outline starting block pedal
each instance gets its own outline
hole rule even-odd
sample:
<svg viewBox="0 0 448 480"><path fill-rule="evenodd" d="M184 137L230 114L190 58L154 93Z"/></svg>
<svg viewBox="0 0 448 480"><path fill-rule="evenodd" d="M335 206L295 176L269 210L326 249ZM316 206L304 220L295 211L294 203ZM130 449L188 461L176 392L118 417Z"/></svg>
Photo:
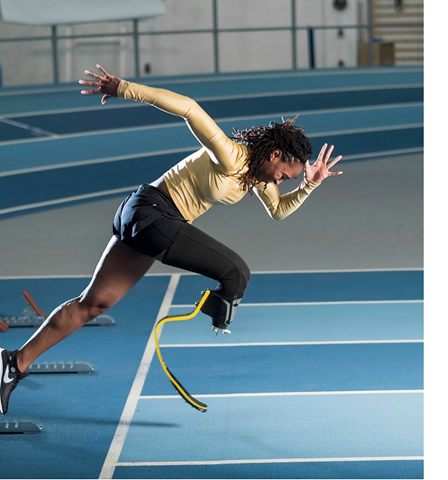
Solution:
<svg viewBox="0 0 448 480"><path fill-rule="evenodd" d="M22 434L39 433L43 430L43 426L40 422L33 420L24 419L20 419L20 420L0 421L0 434Z"/></svg>
<svg viewBox="0 0 448 480"><path fill-rule="evenodd" d="M47 315L39 308L34 300L27 291L23 291L22 295L28 305L20 316L4 316L0 317L0 320L4 322L9 328L40 327L47 317ZM101 315L84 324L87 326L111 326L115 325L115 321L113 317L109 315Z"/></svg>
<svg viewBox="0 0 448 480"><path fill-rule="evenodd" d="M51 362L43 361L45 362L32 363L27 370L27 373L32 374L89 374L94 372L94 366L90 362L84 361L67 361Z"/></svg>

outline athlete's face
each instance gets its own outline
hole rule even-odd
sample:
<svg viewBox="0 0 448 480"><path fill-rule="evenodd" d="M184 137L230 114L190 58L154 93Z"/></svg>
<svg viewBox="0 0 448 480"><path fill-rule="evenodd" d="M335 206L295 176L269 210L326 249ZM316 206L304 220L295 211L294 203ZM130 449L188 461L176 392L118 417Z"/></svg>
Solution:
<svg viewBox="0 0 448 480"><path fill-rule="evenodd" d="M269 159L262 164L258 175L258 179L260 182L271 183L278 185L283 181L288 179L295 178L303 171L303 164L298 161L292 164L282 160L283 155L280 149L276 149L271 154Z"/></svg>

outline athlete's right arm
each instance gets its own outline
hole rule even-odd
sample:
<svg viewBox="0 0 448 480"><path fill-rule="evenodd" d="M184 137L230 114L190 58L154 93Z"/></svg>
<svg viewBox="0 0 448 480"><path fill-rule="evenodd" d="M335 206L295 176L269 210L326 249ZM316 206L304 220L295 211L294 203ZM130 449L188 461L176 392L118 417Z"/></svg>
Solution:
<svg viewBox="0 0 448 480"><path fill-rule="evenodd" d="M99 64L97 68L101 71L102 76L89 71L85 73L97 80L95 81L80 80L80 84L97 88L82 91L83 94L102 94L103 105L111 95L120 98L149 104L163 111L183 118L192 132L198 140L207 150L213 161L218 164L225 173L232 172L236 145L231 139L227 137L221 129L196 101L186 96L178 94L168 90L143 85L126 81L107 73Z"/></svg>

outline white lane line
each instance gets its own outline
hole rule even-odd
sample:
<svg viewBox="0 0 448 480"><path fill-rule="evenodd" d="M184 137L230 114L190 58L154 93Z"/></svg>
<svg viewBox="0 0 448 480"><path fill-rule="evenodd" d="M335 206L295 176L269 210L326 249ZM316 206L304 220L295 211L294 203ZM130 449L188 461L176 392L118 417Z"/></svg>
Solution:
<svg viewBox="0 0 448 480"><path fill-rule="evenodd" d="M111 479L112 478L132 421L149 369L155 353L155 343L154 339L155 331L155 326L158 320L167 315L177 287L180 279L180 274L173 274L169 283L155 323L148 341L140 364L121 417L116 431L101 471L99 478Z"/></svg>
<svg viewBox="0 0 448 480"><path fill-rule="evenodd" d="M202 102L207 101L213 101L236 100L243 98L251 98L299 95L324 94L338 92L367 91L398 90L402 90L414 88L423 88L423 83L417 82L416 83L400 84L367 85L363 84L350 87L344 86L333 87L325 86L319 88L296 89L292 88L280 91L274 89L261 91L256 91L252 93L246 92L237 93L233 92L222 95L214 94L202 97L200 93L193 95L195 99ZM51 108L47 110L38 110L27 112L16 112L4 113L8 118L71 113L75 113L81 111L96 111L100 109L117 110L125 108L137 108L145 105L139 104L127 104L116 104L108 106L105 108L98 105L91 105L84 107L76 106L59 109ZM25 92L20 95L34 94L37 92ZM151 82L152 87L156 85L155 82ZM44 91L40 94L50 93ZM9 93L8 97L15 94ZM272 78L278 78L277 75Z"/></svg>
<svg viewBox="0 0 448 480"><path fill-rule="evenodd" d="M349 269L319 270L302 270L280 271L253 271L252 275L288 274L306 274L310 273L314 274L329 273L348 273L359 272L364 273L387 272L403 272L412 271L423 272L423 268L401 268L393 268ZM387 300L385 301L325 302L290 302L278 303L256 304L241 304L239 308L244 305L255 306L261 305L262 306L314 305L335 304L352 304L403 303L423 303L423 300ZM0 276L0 280L35 279L50 279L73 278L91 278L91 274L83 275L30 275L8 276ZM148 273L144 277L161 276L170 276L173 274L166 272ZM199 276L199 274L185 271L179 274L183 277ZM191 308L194 304L188 304L171 305L170 308L184 307Z"/></svg>
<svg viewBox="0 0 448 480"><path fill-rule="evenodd" d="M381 304L406 304L410 303L414 304L419 303L423 303L423 300L370 300L365 301L352 301L306 302L281 302L259 303L241 303L238 308L247 307L263 307L261 308L270 307L295 306L305 306L328 305L358 305ZM171 306L171 308L191 308L191 304L176 304ZM328 273L323 271L322 271L320 272L283 272L286 273ZM276 272L262 272L266 274L274 273ZM415 271L415 269L407 269L410 271ZM397 269L397 271L402 271L402 269ZM380 270L384 272L389 270ZM328 272L333 273L335 272Z"/></svg>
<svg viewBox="0 0 448 480"><path fill-rule="evenodd" d="M187 153L194 151L195 147L191 146L192 147L185 147L172 149L149 151L144 151L128 155L124 155L85 160L77 160L69 162L45 165L38 166L0 172L0 177L1 177L45 171L82 166L87 166L101 164L107 164L115 162L130 161L141 158L152 157L157 157L161 155L167 155L179 153Z"/></svg>
<svg viewBox="0 0 448 480"><path fill-rule="evenodd" d="M69 274L71 275L64 274L64 275L61 274L57 275L29 275L21 276L23 275L13 276L0 276L0 281L17 280L43 279L65 279L80 278L91 279L92 275L90 274ZM159 272L155 273L149 273L145 274L144 278L153 277L170 277L174 274L166 272Z"/></svg>
<svg viewBox="0 0 448 480"><path fill-rule="evenodd" d="M423 394L425 390L421 389L415 390L372 390L350 391L315 391L293 392L275 392L253 393L212 394L202 394L194 395L198 398L231 398L254 397L274 397L297 396L316 396L339 395L378 395L401 394ZM176 399L180 397L177 395L149 395L140 397L141 400L145 400Z"/></svg>
<svg viewBox="0 0 448 480"><path fill-rule="evenodd" d="M336 462L357 462L380 461L424 461L424 456L391 456L389 457L338 457L316 458L297 458L275 459L239 459L233 460L199 461L158 462L120 462L117 466L125 467L160 466L185 466L208 465L222 465L245 464L258 464L281 463L313 463Z"/></svg>
<svg viewBox="0 0 448 480"><path fill-rule="evenodd" d="M92 199L103 199L101 198L125 193L129 193L138 188L138 184L133 186L129 186L122 188L86 194L75 196L67 197L59 199L41 202L3 209L0 210L0 215L3 215L17 212L30 210L32 214L31 210L46 207L68 204L84 200Z"/></svg>
<svg viewBox="0 0 448 480"><path fill-rule="evenodd" d="M257 274L282 274L313 273L342 273L365 272L382 272L419 271L423 272L423 267L386 267L384 268L360 268L338 269L305 270L259 270L251 272ZM182 275L199 276L198 274L190 272L186 272Z"/></svg>
<svg viewBox="0 0 448 480"><path fill-rule="evenodd" d="M345 345L368 344L399 344L420 343L424 343L424 339L404 339L402 340L352 340L330 341L307 341L299 342L301 341L291 342L259 342L237 343L231 343L221 344L215 343L207 344L209 343L197 344L160 344L160 348L201 348L230 347L275 346L322 345Z"/></svg>
<svg viewBox="0 0 448 480"><path fill-rule="evenodd" d="M44 135L45 137L49 137L54 138L59 136L56 133L48 131L20 122L15 121L2 117L0 117L0 122L12 125L13 126L26 130L28 130L39 135Z"/></svg>

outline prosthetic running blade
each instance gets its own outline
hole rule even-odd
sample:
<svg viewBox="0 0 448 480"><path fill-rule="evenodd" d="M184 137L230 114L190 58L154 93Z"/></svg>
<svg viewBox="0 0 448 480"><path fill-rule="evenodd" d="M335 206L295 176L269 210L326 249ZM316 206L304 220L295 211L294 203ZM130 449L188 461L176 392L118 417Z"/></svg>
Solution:
<svg viewBox="0 0 448 480"><path fill-rule="evenodd" d="M193 407L202 412L207 412L207 405L201 402L192 396L179 381L169 369L163 359L161 354L158 340L159 334L159 328L165 323L172 321L179 321L188 320L196 316L207 299L207 298L211 291L207 290L193 312L187 314L175 316L168 316L161 319L157 324L155 330L155 342L157 354L161 365L166 374L174 387L184 400Z"/></svg>
<svg viewBox="0 0 448 480"><path fill-rule="evenodd" d="M165 363L161 354L158 340L159 334L158 329L165 323L172 321L179 321L188 320L196 316L207 299L211 291L207 290L193 312L187 314L176 316L168 316L161 319L157 324L155 330L155 341L157 354L162 367L174 387L177 391L185 400L188 403L195 408L202 412L207 411L207 405L194 398L183 386L175 376L169 369ZM31 309L40 317L46 318L47 314L42 311L31 296L26 290L21 293Z"/></svg>

